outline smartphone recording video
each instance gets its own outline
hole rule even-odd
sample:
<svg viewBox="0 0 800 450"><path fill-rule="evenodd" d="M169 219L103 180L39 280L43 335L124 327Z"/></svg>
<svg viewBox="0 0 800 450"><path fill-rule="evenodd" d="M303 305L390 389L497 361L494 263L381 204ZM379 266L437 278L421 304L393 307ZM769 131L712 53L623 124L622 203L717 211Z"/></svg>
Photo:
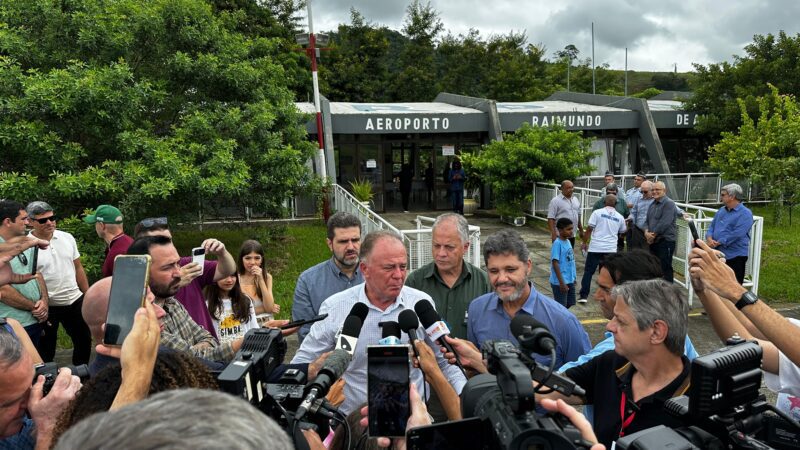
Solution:
<svg viewBox="0 0 800 450"><path fill-rule="evenodd" d="M112 282L103 342L110 346L121 346L124 340L132 329L136 311L143 306L149 279L149 272L151 260L150 255L120 255L115 258Z"/></svg>
<svg viewBox="0 0 800 450"><path fill-rule="evenodd" d="M205 249L202 247L197 247L192 249L192 261L198 264L200 268L200 275L204 274L203 273L205 258Z"/></svg>
<svg viewBox="0 0 800 450"><path fill-rule="evenodd" d="M410 414L409 377L409 348L405 345L394 345L392 346L368 346L368 397L369 415L368 419L369 427L368 432L369 436L400 437L405 436L407 422Z"/></svg>

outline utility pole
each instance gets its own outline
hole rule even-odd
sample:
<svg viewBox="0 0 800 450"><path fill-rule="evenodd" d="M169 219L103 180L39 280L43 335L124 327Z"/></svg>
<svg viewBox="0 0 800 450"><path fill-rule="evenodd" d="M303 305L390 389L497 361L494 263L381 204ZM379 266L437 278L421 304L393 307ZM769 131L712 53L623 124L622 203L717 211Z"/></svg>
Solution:
<svg viewBox="0 0 800 450"><path fill-rule="evenodd" d="M596 94L596 88L594 70L594 22L592 22L592 94Z"/></svg>
<svg viewBox="0 0 800 450"><path fill-rule="evenodd" d="M624 88L624 94L627 98L628 92L628 50L626 46L625 51L625 67Z"/></svg>
<svg viewBox="0 0 800 450"><path fill-rule="evenodd" d="M319 86L317 67L317 51L316 47L317 41L317 37L314 33L312 13L312 0L307 0L307 10L309 31L307 52L311 62L312 77L314 101L316 116L317 133L319 150L318 155L318 165L317 163L318 174L324 181L327 180L327 172L326 167L323 128L320 99Z"/></svg>

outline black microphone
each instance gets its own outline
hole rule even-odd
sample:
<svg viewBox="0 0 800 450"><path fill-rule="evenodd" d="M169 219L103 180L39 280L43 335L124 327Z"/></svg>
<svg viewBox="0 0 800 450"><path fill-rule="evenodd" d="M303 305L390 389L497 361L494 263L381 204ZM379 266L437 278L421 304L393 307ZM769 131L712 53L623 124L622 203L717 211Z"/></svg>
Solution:
<svg viewBox="0 0 800 450"><path fill-rule="evenodd" d="M551 355L551 352L555 351L556 345L555 339L546 326L531 316L524 314L517 314L512 320L510 326L513 336L517 338L521 346L527 350L542 355Z"/></svg>
<svg viewBox="0 0 800 450"><path fill-rule="evenodd" d="M400 345L401 330L399 322L393 321L385 321L378 324L382 331L382 337L378 344L381 345Z"/></svg>
<svg viewBox="0 0 800 450"><path fill-rule="evenodd" d="M421 300L416 303L414 307L419 319L426 331L426 333L431 340L436 342L443 347L449 352L455 355L456 365L464 372L459 356L450 343L445 340L445 337L450 335L450 331L446 324L435 310L432 304L426 300Z"/></svg>
<svg viewBox="0 0 800 450"><path fill-rule="evenodd" d="M334 382L340 378L347 368L355 351L363 322L359 315L363 314L365 318L369 308L364 303L356 303L345 320L340 334L336 342L336 348L325 361L316 378L306 388L307 395L296 411L295 420L301 419L317 399L325 396Z"/></svg>
<svg viewBox="0 0 800 450"><path fill-rule="evenodd" d="M330 388L343 374L347 368L352 358L351 354L345 349L336 349L327 357L322 367L315 378L307 387L308 394L298 408L295 416L295 420L300 420L306 413L316 400L325 396L328 392ZM353 319L359 321L357 317L348 316Z"/></svg>

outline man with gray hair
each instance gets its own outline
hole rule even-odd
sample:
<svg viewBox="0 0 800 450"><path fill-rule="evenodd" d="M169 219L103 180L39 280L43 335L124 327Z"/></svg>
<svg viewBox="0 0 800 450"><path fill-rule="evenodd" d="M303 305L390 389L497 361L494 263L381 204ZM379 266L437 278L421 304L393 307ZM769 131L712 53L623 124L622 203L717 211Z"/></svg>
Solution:
<svg viewBox="0 0 800 450"><path fill-rule="evenodd" d="M743 191L740 185L732 183L722 187L720 193L723 206L715 215L706 233L706 241L709 246L724 253L726 264L732 268L739 284L743 284L747 260L749 255L750 233L753 223L753 213L743 205Z"/></svg>
<svg viewBox="0 0 800 450"><path fill-rule="evenodd" d="M614 287L610 294L616 298L612 319L606 329L614 334L615 349L606 352L581 365L568 369L564 374L586 390L585 397L574 396L566 398L556 392L536 398L561 398L572 404L595 404L594 428L599 442L609 448L620 437L662 424L671 428L683 426L683 422L664 410L664 404L670 398L686 394L690 385L690 362L684 355L685 341L688 330L688 304L685 294L676 286L661 279L628 282Z"/></svg>
<svg viewBox="0 0 800 450"><path fill-rule="evenodd" d="M72 375L70 369L61 368L49 393L43 397L44 376L40 375L32 386L32 382L35 372L33 359L29 352L25 351L19 339L4 326L0 326L0 408L0 448L21 449L50 449L52 434L59 416L74 398L81 385L79 378Z"/></svg>
<svg viewBox="0 0 800 450"><path fill-rule="evenodd" d="M130 450L142 450L156 448L223 448L235 450L263 449L268 450L293 450L294 446L286 432L280 428L276 422L242 399L218 391L195 389L179 389L162 392L147 399L107 413L98 413L88 417L69 429L59 439L55 449L99 449L122 448Z"/></svg>
<svg viewBox="0 0 800 450"><path fill-rule="evenodd" d="M332 256L327 260L315 265L301 273L296 284L292 308L292 321L307 320L319 314L321 304L330 296L363 282L363 276L358 267L361 242L361 222L354 214L340 211L332 215L327 221L327 237L326 242L331 252ZM307 324L302 326L298 332L298 338L301 345L310 330L312 324Z"/></svg>
<svg viewBox="0 0 800 450"><path fill-rule="evenodd" d="M428 294L404 285L408 264L408 256L402 239L394 232L383 230L368 233L361 244L359 267L363 274L365 282L333 295L322 303L320 313L330 314L325 320L314 323L309 333L295 355L291 363L311 363L335 348L338 333L354 305L362 302L368 309L350 364L342 377L345 383L344 392L345 399L340 408L347 415L367 401L367 345L377 344L382 337L380 322L396 321L403 310L413 310L418 302L433 302ZM418 336L423 336L418 345L424 341L434 352L438 366L457 394L467 381L458 367L449 365L421 325L415 331ZM412 368L409 379L416 385L418 392L423 392L424 379L420 370ZM400 340L404 344L409 343L408 333L403 333Z"/></svg>
<svg viewBox="0 0 800 450"><path fill-rule="evenodd" d="M33 230L30 234L39 239L50 241L49 247L38 252L37 270L41 273L47 288L49 300L49 317L44 326L44 332L38 348L45 363L54 361L59 325L62 325L73 342L72 365L88 364L91 352L91 334L81 314L84 294L88 288L88 279L82 265L75 239L71 234L57 229L57 218L52 207L44 201L35 201L28 204L26 208Z"/></svg>
<svg viewBox="0 0 800 450"><path fill-rule="evenodd" d="M647 213L654 200L652 196L653 182L646 180L642 182L639 191L640 195L635 201L630 211L628 230L628 251L639 249L648 250L650 249L644 234L647 226Z"/></svg>
<svg viewBox="0 0 800 450"><path fill-rule="evenodd" d="M661 262L664 279L673 283L673 273L672 260L675 249L677 234L676 221L680 211L675 204L666 194L666 183L659 181L654 183L652 190L653 202L649 208L647 214L645 236L651 253L658 257Z"/></svg>
<svg viewBox="0 0 800 450"><path fill-rule="evenodd" d="M432 251L433 261L412 272L404 284L429 294L433 298L437 310L448 325L451 336L463 339L467 337L467 308L472 300L491 291L488 278L485 272L463 259L470 247L468 222L462 215L454 213L446 213L437 217L432 228Z"/></svg>
<svg viewBox="0 0 800 450"><path fill-rule="evenodd" d="M586 332L576 317L566 307L537 291L529 280L532 264L526 244L518 233L508 228L489 236L484 245L484 257L490 282L495 291L477 298L470 304L468 312L468 337L479 349L485 341L501 339L510 341L518 346L518 342L510 329L511 320L519 314L532 316L546 326L554 336L556 341L556 368L576 359L590 350L591 346ZM551 356L537 354L532 356L541 364L550 365Z"/></svg>
<svg viewBox="0 0 800 450"><path fill-rule="evenodd" d="M560 193L553 198L549 203L548 208L547 219L552 241L554 242L557 238L558 233L555 225L558 219L563 218L569 218L575 226L573 236L569 239L573 249L575 245L575 236L582 236L584 232L581 221L581 205L580 201L574 194L574 185L572 181L568 180L563 180L560 187Z"/></svg>

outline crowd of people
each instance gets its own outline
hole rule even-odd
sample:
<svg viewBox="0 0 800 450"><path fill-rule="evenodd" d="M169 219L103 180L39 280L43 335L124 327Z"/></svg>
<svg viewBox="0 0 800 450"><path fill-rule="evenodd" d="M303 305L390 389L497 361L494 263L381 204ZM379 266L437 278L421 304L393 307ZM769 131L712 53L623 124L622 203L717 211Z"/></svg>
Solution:
<svg viewBox="0 0 800 450"><path fill-rule="evenodd" d="M532 316L550 330L555 340L554 361L550 355L530 354L538 363L554 367L584 388L584 396L537 395L537 403L546 410L564 414L596 448L612 448L617 438L660 424L681 425L662 409L667 400L691 391L691 361L698 356L688 336L688 305L685 293L672 282L671 260L676 238L675 221L681 211L666 197L664 183L647 181L643 174L625 194L610 179L585 229L572 182L563 181L560 194L550 203L552 297L537 290L529 278L534 261L520 234L507 228L490 235L481 249L485 270L463 259L469 248L468 221L458 213L440 214L432 228L432 262L408 274L408 254L400 236L386 230L363 234L358 217L339 211L327 220L328 259L302 272L297 281L291 311L292 320L308 320L325 313L324 320L280 332L285 336L296 333L300 344L296 353L272 375L278 377L290 367L313 379L337 345L343 324L356 303L367 308L349 366L328 398L347 418L353 436L344 439L340 430L302 431L310 448L362 449L366 438L371 446L404 448L404 440L366 436L368 347L382 339L381 323L402 321L401 313L429 301L450 329L447 337L434 336L422 325L401 334L399 341L414 348L409 378L411 406L408 428L463 418L459 396L469 377L489 371L480 348L486 341L505 340L520 345L509 324L520 315ZM90 286L73 237L57 229L57 217L48 203L37 201L26 206L4 199L0 204L0 369L0 448L110 448L193 447L193 443L214 442L229 448L293 448L291 440L271 419L241 399L214 391L218 386L210 371L223 370L241 348L246 332L260 327L277 328L289 322L271 317L280 311L272 292L272 276L266 271L264 246L253 240L244 241L235 259L223 242L210 237L199 244L210 257L201 266L177 252L166 216L139 220L131 237L124 233L122 212L106 204L84 219L108 245L102 278ZM704 240L698 239L690 255L691 281L723 343L735 333L761 343L768 386L780 392L778 406L792 414L800 378L800 322L785 319L741 285L750 239L744 221L753 216L742 203L741 187L734 184L723 187L722 206ZM149 289L143 306L136 314L133 329L120 348L102 343L116 255L150 255ZM605 338L592 347L586 330L570 309L576 302L575 237L588 252L578 302L587 302L592 278L597 275L594 299L608 321ZM61 324L73 340L72 364L89 364L90 379L81 380L67 368L61 368L48 394L43 394L44 376L33 377L38 364L54 360L56 334ZM585 404L582 415L569 405ZM136 432L146 425L146 436Z"/></svg>

